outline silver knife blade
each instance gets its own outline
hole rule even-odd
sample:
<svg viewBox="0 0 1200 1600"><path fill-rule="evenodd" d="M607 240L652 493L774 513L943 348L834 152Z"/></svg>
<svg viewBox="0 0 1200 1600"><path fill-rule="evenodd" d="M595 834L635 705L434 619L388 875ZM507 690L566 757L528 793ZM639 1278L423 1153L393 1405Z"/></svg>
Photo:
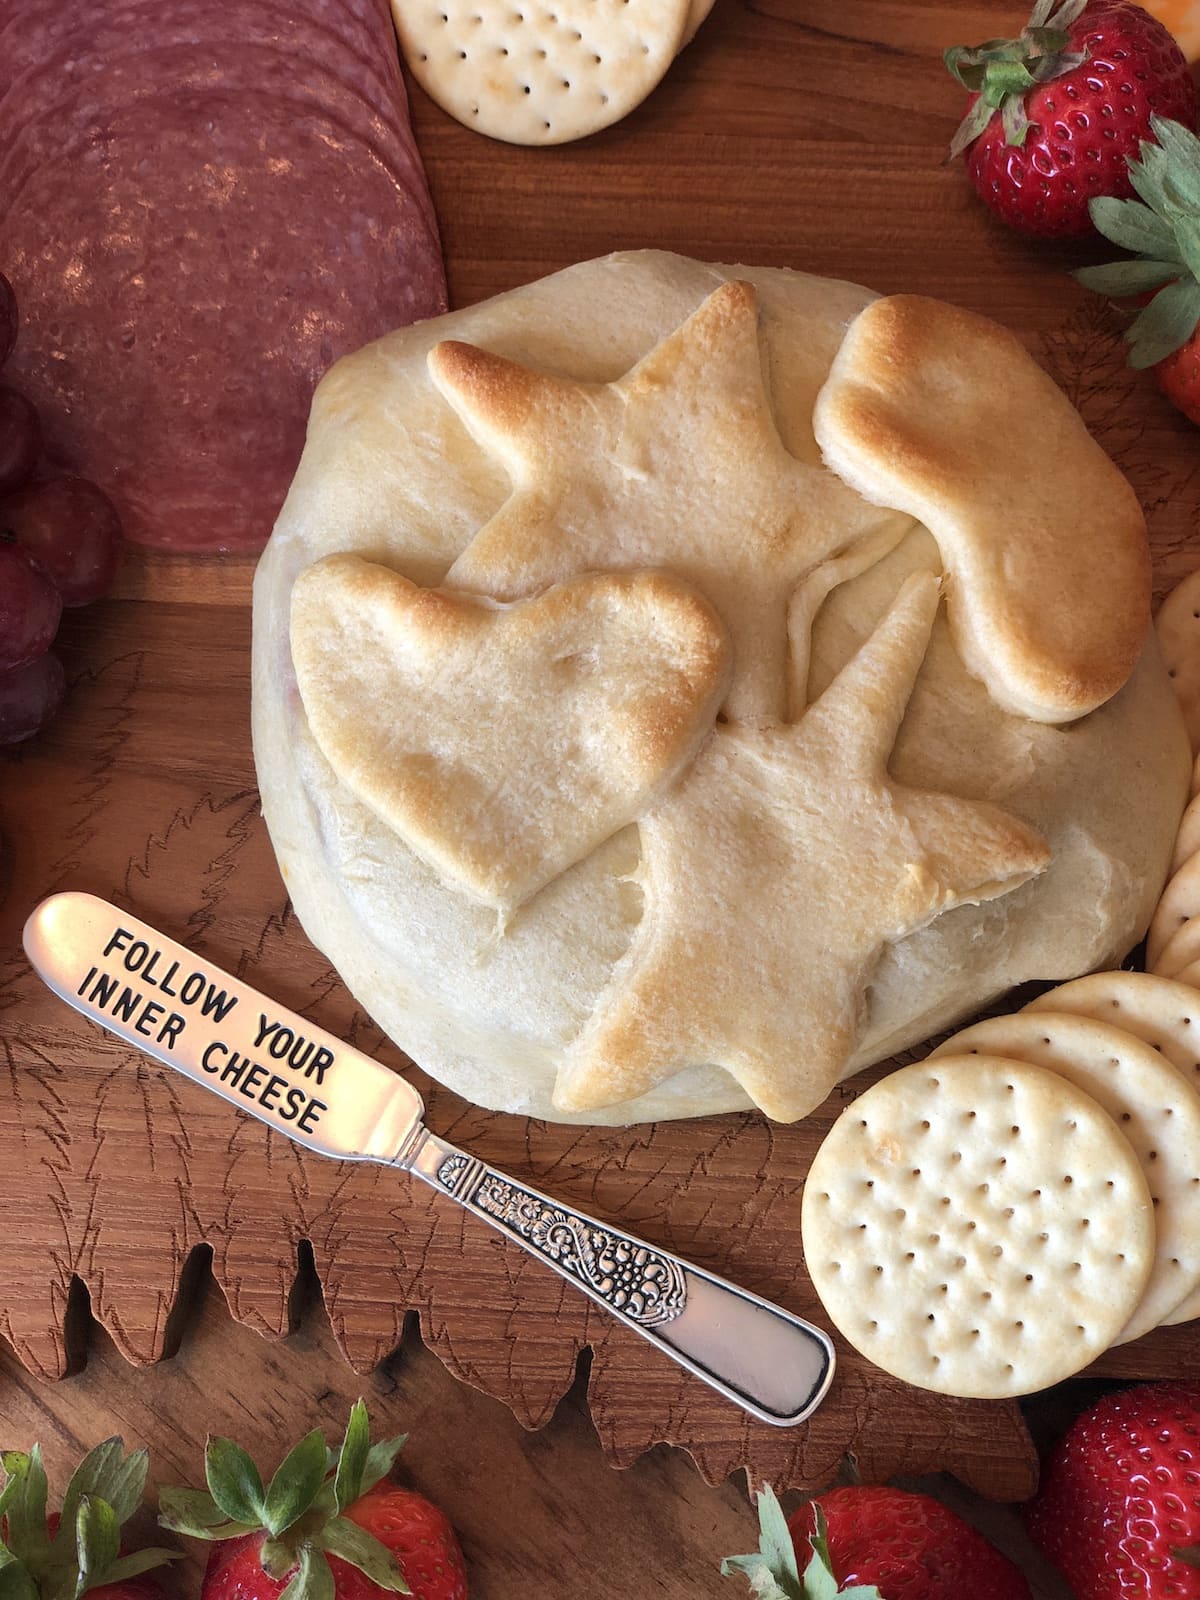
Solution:
<svg viewBox="0 0 1200 1600"><path fill-rule="evenodd" d="M397 1162L421 1130L424 1108L420 1096L404 1078L230 976L134 917L89 894L68 891L43 901L28 918L24 931L25 951L40 976L63 1000L122 1039L316 1153L345 1160Z"/></svg>

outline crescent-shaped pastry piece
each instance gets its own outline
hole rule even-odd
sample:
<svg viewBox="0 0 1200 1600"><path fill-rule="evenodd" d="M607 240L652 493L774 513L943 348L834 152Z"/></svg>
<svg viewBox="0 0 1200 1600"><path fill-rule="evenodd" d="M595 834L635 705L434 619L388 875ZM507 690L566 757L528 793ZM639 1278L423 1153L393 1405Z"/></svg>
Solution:
<svg viewBox="0 0 1200 1600"><path fill-rule="evenodd" d="M908 512L932 530L945 564L948 617L963 661L1003 708L1036 721L1060 724L1077 719L1110 699L1127 681L1143 647L1149 619L1151 572L1144 520L1133 490L1081 424L1075 409L1014 336L992 322L954 306L912 295L874 300L854 319L816 403L813 426L826 463L867 500Z"/></svg>

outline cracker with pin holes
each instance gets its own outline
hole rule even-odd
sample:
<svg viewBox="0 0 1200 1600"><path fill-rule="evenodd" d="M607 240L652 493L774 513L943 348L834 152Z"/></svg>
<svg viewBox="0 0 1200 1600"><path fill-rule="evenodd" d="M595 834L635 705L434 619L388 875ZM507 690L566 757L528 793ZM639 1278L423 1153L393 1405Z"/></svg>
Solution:
<svg viewBox="0 0 1200 1600"><path fill-rule="evenodd" d="M1119 970L1090 974L1058 986L1033 1000L1025 1010L1080 1014L1114 1026L1156 1048L1180 1073L1192 1088L1200 1088L1200 993L1188 983L1151 974ZM1196 1289L1162 1319L1166 1326L1200 1317L1200 1289Z"/></svg>
<svg viewBox="0 0 1200 1600"><path fill-rule="evenodd" d="M1153 1266L1141 1300L1113 1342L1128 1342L1155 1327L1200 1286L1200 1095L1156 1049L1118 1028L1078 1015L1025 1010L1016 1014L988 1018L956 1034L928 1058L935 1064L942 1053L1002 1055L1054 1071L1093 1098L1121 1129L1146 1177L1153 1202L1156 1228Z"/></svg>
<svg viewBox="0 0 1200 1600"><path fill-rule="evenodd" d="M1200 916L1200 857L1192 857L1168 881L1155 911L1147 934L1145 958L1148 969L1155 971L1169 943L1190 919Z"/></svg>
<svg viewBox="0 0 1200 1600"><path fill-rule="evenodd" d="M926 1389L961 1397L1008 1398L1038 1391L1082 1369L1110 1345L1142 1297L1154 1255L1154 1215L1145 1179L1127 1139L1094 1100L1066 1079L1043 1068L990 1056L963 1056L920 1062L879 1081L845 1110L818 1150L803 1191L802 1234L807 1268L830 1319L853 1346L887 1373Z"/></svg>
<svg viewBox="0 0 1200 1600"><path fill-rule="evenodd" d="M1028 1011L1080 1014L1123 1030L1159 1050L1193 1086L1200 1091L1200 996L1192 987L1168 977L1118 969L1088 974L1048 990L1023 1008Z"/></svg>
<svg viewBox="0 0 1200 1600"><path fill-rule="evenodd" d="M1172 875L1182 867L1192 856L1200 854L1200 797L1193 795L1183 813L1178 830L1170 870Z"/></svg>
<svg viewBox="0 0 1200 1600"><path fill-rule="evenodd" d="M1167 670L1184 716L1193 750L1200 750L1200 568L1180 582L1165 599L1157 614L1155 625Z"/></svg>
<svg viewBox="0 0 1200 1600"><path fill-rule="evenodd" d="M464 125L498 140L525 145L551 145L577 139L607 126L628 114L656 87L685 40L685 26L691 22L690 0L503 0L391 0L400 45L414 77L435 102Z"/></svg>
<svg viewBox="0 0 1200 1600"><path fill-rule="evenodd" d="M1200 959L1200 916L1194 916L1185 920L1169 938L1149 970L1154 974L1168 979L1177 977Z"/></svg>

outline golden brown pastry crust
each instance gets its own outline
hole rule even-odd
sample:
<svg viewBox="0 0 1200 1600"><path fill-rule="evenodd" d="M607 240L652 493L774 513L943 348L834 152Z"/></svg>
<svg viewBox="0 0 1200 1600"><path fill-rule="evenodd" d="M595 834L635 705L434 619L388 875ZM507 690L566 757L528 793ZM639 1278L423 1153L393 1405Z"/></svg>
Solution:
<svg viewBox="0 0 1200 1600"><path fill-rule="evenodd" d="M948 612L956 643L968 667L982 678L999 705L1037 721L1068 722L1104 704L1127 680L1143 648L1150 614L1151 572L1144 520L1132 488L1082 426L1069 401L1008 330L962 309L915 295L876 299L851 326L816 405L814 428L828 465L869 500L908 511L934 533L945 565Z"/></svg>
<svg viewBox="0 0 1200 1600"><path fill-rule="evenodd" d="M642 879L646 907L630 948L558 1078L555 1103L567 1111L589 1110L640 1096L677 1068L710 1061L726 1069L769 1116L793 1121L821 1102L836 1083L858 1038L865 989L883 950L957 905L993 900L1046 868L1051 853L1040 835L997 807L909 789L889 780L887 762L926 649L938 603L938 581L930 574L914 574L872 636L798 723L769 729L719 728L673 793L642 820Z"/></svg>
<svg viewBox="0 0 1200 1600"><path fill-rule="evenodd" d="M719 285L694 312L615 382L601 385L563 379L456 340L436 344L429 356L430 375L481 447L505 465L513 492L449 569L447 584L502 599L533 594L578 572L666 566L699 589L721 612L731 634L735 667L726 712L738 721L777 721L786 706L787 600L803 574L858 540L887 528L897 539L910 520L867 504L830 473L795 458L779 437L763 370L757 294L752 284L736 280Z"/></svg>
<svg viewBox="0 0 1200 1600"><path fill-rule="evenodd" d="M709 732L729 679L730 651L721 618L697 593L666 573L594 574L559 584L532 599L506 606L443 590L424 589L382 566L347 555L326 557L301 573L292 591L290 629L292 657L309 730L345 785L437 872L483 903L508 913L649 808L676 780Z"/></svg>
<svg viewBox="0 0 1200 1600"><path fill-rule="evenodd" d="M429 375L429 352L445 339L472 345L548 380L617 397L654 350L662 351L726 282L724 328L744 315L748 282L758 303L756 370L780 444L812 491L852 510L843 538L818 529L800 582L828 585L821 550L838 566L824 599L805 609L784 582L770 602L782 630L792 601L793 637L749 681L772 692L736 705L736 684L711 745L733 738L786 744L829 687L875 635L910 579L940 578L944 566L934 539L904 518L862 504L821 467L811 416L845 335L872 296L856 287L771 270L715 268L652 252L589 263L469 310L396 334L337 366L319 388L303 463L255 583L255 740L265 812L301 920L364 1004L413 1057L472 1100L534 1115L615 1123L734 1109L749 1103L744 1087L719 1063L689 1064L644 1093L591 1111L567 1112L554 1104L554 1084L589 1031L617 1012L615 988L648 913L650 815L685 789L686 777L634 825L621 829L519 906L497 938L496 912L444 878L354 794L311 735L294 674L288 635L292 587L302 570L348 550L428 589L468 570L477 536L512 514L520 463L472 434L479 424L461 384L452 405ZM1121 956L1144 929L1163 876L1187 781L1186 739L1157 654L1151 647L1122 691L1067 730L1004 710L964 662L939 611L887 765L887 791L915 790L1005 814L1009 837L1012 879L1033 868L1029 840L1041 835L1053 857L1045 872L981 905L960 904L885 946L858 1002L848 1071L929 1035L1027 977L1062 978ZM703 493L685 483L707 549L718 548ZM765 993L760 1010L742 1006L747 1036L771 1023L772 996ZM715 437L716 420L704 415L686 438ZM725 620L730 594L701 587ZM736 924L740 906L735 873L725 903ZM643 413L631 438L659 439ZM537 589L571 577L569 570L542 573ZM650 521L665 526L666 510L649 501ZM934 850L926 870L934 880L945 865ZM648 564L627 550L622 571ZM724 928L705 931L718 948Z"/></svg>

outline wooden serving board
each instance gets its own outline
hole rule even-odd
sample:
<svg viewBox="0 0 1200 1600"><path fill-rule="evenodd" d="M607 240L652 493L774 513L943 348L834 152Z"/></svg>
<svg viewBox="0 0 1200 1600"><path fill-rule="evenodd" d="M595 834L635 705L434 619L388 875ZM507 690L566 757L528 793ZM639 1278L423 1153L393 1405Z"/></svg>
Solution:
<svg viewBox="0 0 1200 1600"><path fill-rule="evenodd" d="M710 1482L744 1465L754 1479L807 1488L830 1481L850 1454L868 1479L945 1468L994 1498L1022 1498L1035 1480L1034 1454L1017 1406L943 1400L887 1379L842 1345L835 1390L807 1428L779 1431L746 1419L483 1225L395 1173L313 1159L105 1037L44 992L20 954L20 923L41 896L67 886L107 896L366 1050L413 1074L435 1130L538 1186L660 1242L807 1316L822 1316L800 1261L799 1193L812 1152L863 1076L800 1127L778 1128L751 1114L625 1130L564 1128L478 1111L428 1081L381 1038L292 918L259 813L248 729L251 561L132 555L113 600L70 616L62 637L72 688L51 730L0 765L0 1147L7 1227L0 1262L0 1329L31 1373L54 1379L70 1367L86 1301L130 1362L153 1363L173 1346L173 1311L205 1249L235 1318L269 1336L287 1330L298 1253L309 1240L336 1338L350 1363L370 1371L402 1343L408 1315L453 1374L502 1400L528 1428L546 1422L591 1346L589 1404L605 1451L621 1466L662 1440L686 1446ZM458 128L414 91L414 113L443 227L453 302L461 305L610 248L654 244L709 258L787 265L952 299L1005 321L1028 339L1138 489L1150 519L1161 591L1199 558L1200 436L1123 364L1116 317L1067 278L1068 252L1030 247L1001 231L941 159L960 101L937 59L945 43L996 33L996 6L868 0L718 0L714 14L654 98L625 124L580 145L535 153L497 145ZM1188 1327L1158 1333L1107 1358L1098 1371L1119 1376L1200 1376L1200 1338Z"/></svg>

